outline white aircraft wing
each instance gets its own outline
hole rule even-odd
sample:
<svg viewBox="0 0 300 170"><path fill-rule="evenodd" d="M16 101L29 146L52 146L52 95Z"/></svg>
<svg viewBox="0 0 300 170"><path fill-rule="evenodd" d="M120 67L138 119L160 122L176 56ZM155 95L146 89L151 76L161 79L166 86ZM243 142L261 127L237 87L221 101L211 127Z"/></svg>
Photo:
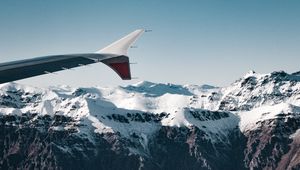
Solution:
<svg viewBox="0 0 300 170"><path fill-rule="evenodd" d="M129 61L127 54L127 50L144 31L145 30L141 29L133 32L123 38L100 50L94 53L73 54L57 55L40 57L4 63L0 63L0 83L4 83L8 82L27 78L40 75L68 69L82 66L99 62L101 62L105 64L111 68L124 80L131 80L131 75Z"/></svg>

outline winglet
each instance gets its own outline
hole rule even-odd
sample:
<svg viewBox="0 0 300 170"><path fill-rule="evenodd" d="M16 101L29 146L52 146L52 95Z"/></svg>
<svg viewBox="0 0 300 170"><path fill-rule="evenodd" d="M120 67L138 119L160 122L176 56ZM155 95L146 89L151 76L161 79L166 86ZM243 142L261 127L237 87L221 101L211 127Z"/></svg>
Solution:
<svg viewBox="0 0 300 170"><path fill-rule="evenodd" d="M130 47L137 39L145 30L143 29L140 29L136 30L119 40L100 50L95 53L102 53L113 54L127 56L127 51Z"/></svg>
<svg viewBox="0 0 300 170"><path fill-rule="evenodd" d="M105 64L111 68L124 80L131 80L131 75L129 62L129 58L126 56L117 56L117 57L106 59L102 61Z"/></svg>

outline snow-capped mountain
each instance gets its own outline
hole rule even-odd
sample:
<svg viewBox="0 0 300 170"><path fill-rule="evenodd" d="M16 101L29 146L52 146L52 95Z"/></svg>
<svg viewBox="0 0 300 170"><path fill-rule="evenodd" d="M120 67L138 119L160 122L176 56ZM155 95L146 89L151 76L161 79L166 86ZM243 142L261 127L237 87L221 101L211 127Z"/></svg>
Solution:
<svg viewBox="0 0 300 170"><path fill-rule="evenodd" d="M228 87L216 87L208 85L181 85L154 83L145 81L124 87L105 87L75 88L67 86L50 87L46 89L26 86L14 83L2 84L0 90L0 169L119 169L277 169L296 169L300 167L300 159L298 152L300 117L300 77L298 73L289 74L282 71L268 74L259 74L251 71Z"/></svg>

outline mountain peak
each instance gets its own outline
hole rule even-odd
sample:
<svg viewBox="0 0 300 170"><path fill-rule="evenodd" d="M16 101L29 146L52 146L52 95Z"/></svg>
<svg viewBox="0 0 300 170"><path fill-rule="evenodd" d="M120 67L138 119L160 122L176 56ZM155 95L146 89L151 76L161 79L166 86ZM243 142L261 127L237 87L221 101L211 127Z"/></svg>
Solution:
<svg viewBox="0 0 300 170"><path fill-rule="evenodd" d="M144 81L141 81L137 83L131 85L131 86L140 87L150 87L156 84L157 83L155 83L148 81L142 80Z"/></svg>
<svg viewBox="0 0 300 170"><path fill-rule="evenodd" d="M300 71L299 71L292 73L292 75L299 76L300 76Z"/></svg>
<svg viewBox="0 0 300 170"><path fill-rule="evenodd" d="M257 73L253 70L249 70L243 77L246 78L252 76L253 76Z"/></svg>
<svg viewBox="0 0 300 170"><path fill-rule="evenodd" d="M141 82L131 85L124 87L123 88L127 90L137 92L142 93L147 96L152 96L154 97L161 96L168 93L172 94L189 95L193 95L187 88L181 85L177 85L169 83L166 84L162 83L155 83L147 81L141 81Z"/></svg>

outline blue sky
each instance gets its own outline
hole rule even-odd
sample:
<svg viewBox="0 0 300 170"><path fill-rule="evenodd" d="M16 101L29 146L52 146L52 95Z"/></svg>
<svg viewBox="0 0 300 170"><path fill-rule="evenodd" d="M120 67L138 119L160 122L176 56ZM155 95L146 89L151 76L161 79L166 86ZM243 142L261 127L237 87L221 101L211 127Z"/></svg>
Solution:
<svg viewBox="0 0 300 170"><path fill-rule="evenodd" d="M111 70L102 63L69 71L60 72L56 75L44 75L17 82L39 86L65 84L73 86L110 86L131 84L143 80L158 82L168 82L178 84L210 84L218 86L224 86L228 85L251 69L261 73L266 73L278 70L284 70L288 72L300 71L300 1L292 0L288 1L278 0L232 0L228 1L222 0L134 0L87 0L54 0L48 1L26 0L19 1L15 0L1 0L0 5L0 58L2 62L20 59L36 57L45 55L96 51L136 29L141 28L146 28L154 30L142 36L136 44L138 48L129 50L130 60L139 64L132 66L132 75L140 79L129 81L123 81Z"/></svg>

